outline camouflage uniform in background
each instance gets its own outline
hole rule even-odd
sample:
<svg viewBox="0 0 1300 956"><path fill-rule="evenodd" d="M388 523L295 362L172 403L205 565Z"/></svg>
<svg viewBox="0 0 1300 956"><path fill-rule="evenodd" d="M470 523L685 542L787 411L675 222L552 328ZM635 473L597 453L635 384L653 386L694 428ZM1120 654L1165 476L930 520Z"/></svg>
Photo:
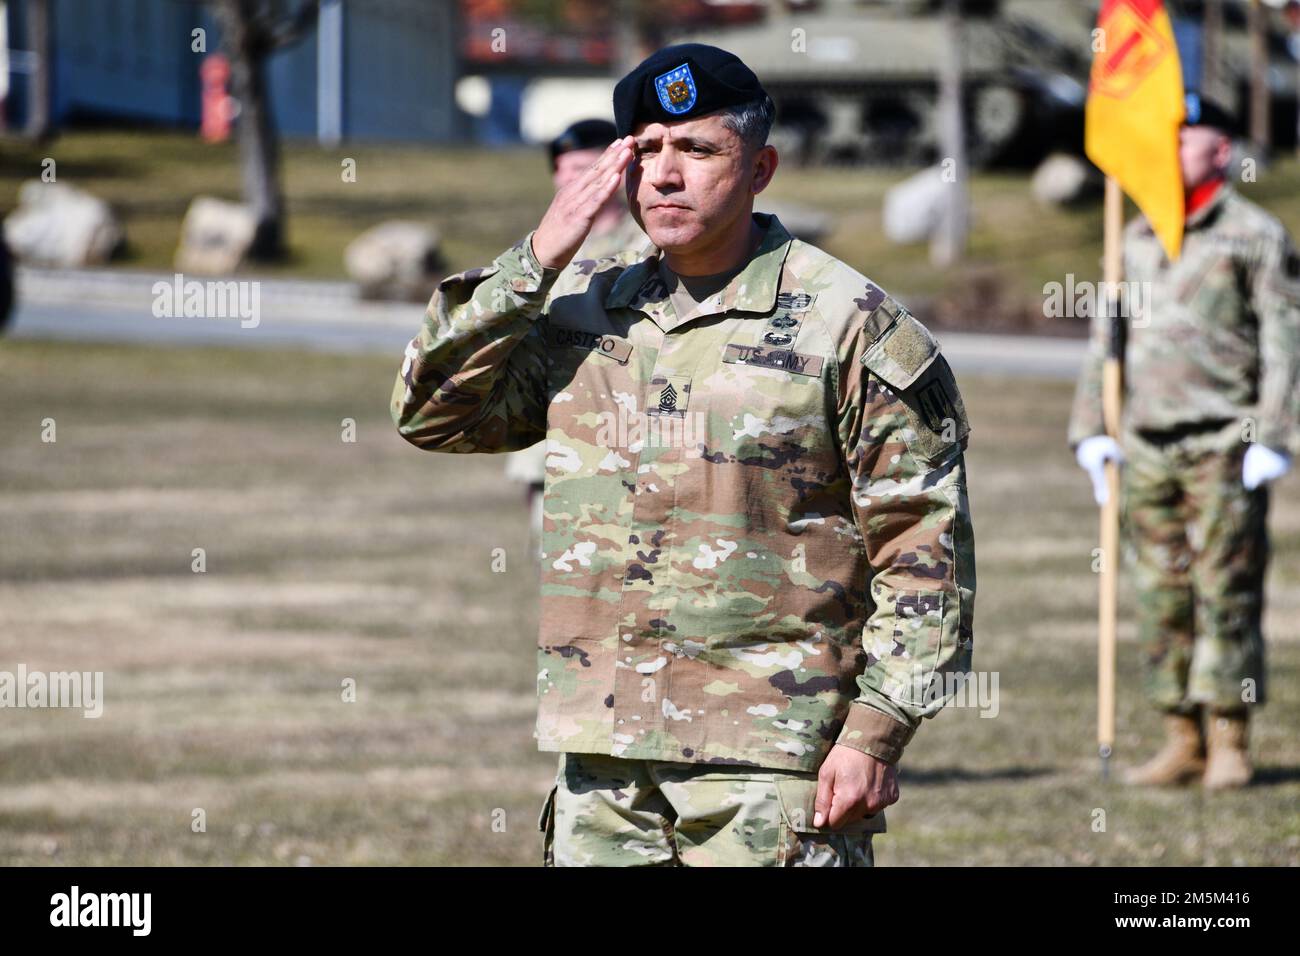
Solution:
<svg viewBox="0 0 1300 956"><path fill-rule="evenodd" d="M755 214L763 240L740 273L690 314L677 316L658 268L658 250L544 270L531 252L531 233L492 264L443 280L395 382L392 412L400 433L418 447L458 453L510 451L547 437L541 616L537 672L539 749L564 754L541 820L550 846L557 826L585 839L590 859L870 863L870 833L884 828L883 813L837 833L810 826L817 769L836 742L895 764L919 724L948 702L942 676L970 670L975 570L964 461L968 424L951 371L925 327L875 284L815 247L793 239L774 216ZM613 792L592 781L626 781Z"/></svg>
<svg viewBox="0 0 1300 956"><path fill-rule="evenodd" d="M589 235L576 255L575 260L613 257L620 253L644 249L650 241L630 213L625 213L614 228L604 233ZM530 447L508 454L505 471L508 478L540 490L544 484L546 444L543 439ZM540 542L542 533L542 500L540 495L533 495L530 522L534 542Z"/></svg>
<svg viewBox="0 0 1300 956"><path fill-rule="evenodd" d="M1146 660L1146 692L1155 706L1169 713L1193 714L1202 703L1218 713L1242 712L1245 681L1255 684L1254 702L1264 703L1264 655L1261 620L1268 546L1266 536L1267 486L1247 491L1242 482L1242 460L1251 439L1282 452L1290 447L1296 420L1297 382L1300 366L1300 262L1281 222L1224 183L1209 203L1188 217L1181 258L1171 264L1144 217L1131 222L1125 233L1125 281L1152 283L1144 314L1128 323L1124 376L1126 391L1120 443L1128 459L1123 469L1123 519L1134 546L1140 638ZM1101 370L1105 353L1105 321L1094 320L1091 346L1076 395L1070 430L1071 445L1104 432L1101 415Z"/></svg>

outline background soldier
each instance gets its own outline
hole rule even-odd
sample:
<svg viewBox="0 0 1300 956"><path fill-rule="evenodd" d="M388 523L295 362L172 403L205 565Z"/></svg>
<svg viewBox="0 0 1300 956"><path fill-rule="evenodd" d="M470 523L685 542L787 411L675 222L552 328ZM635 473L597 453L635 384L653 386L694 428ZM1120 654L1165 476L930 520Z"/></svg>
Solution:
<svg viewBox="0 0 1300 956"><path fill-rule="evenodd" d="M453 452L500 452L548 438L537 722L539 749L562 754L540 822L547 859L563 865L869 864L883 808L899 798L895 766L918 725L952 697L942 678L969 671L975 577L964 462L968 426L953 378L932 337L895 299L836 259L791 237L774 216L752 214L754 197L770 183L779 158L766 141L775 109L754 74L737 57L713 47L689 44L661 49L619 82L614 96L619 138L600 160L558 193L538 228L489 266L444 280L395 383L392 414L401 434L420 448ZM647 256L570 262L625 171L629 205L657 248Z"/></svg>
<svg viewBox="0 0 1300 956"><path fill-rule="evenodd" d="M1124 520L1134 544L1140 638L1146 661L1146 688L1150 701L1165 714L1166 744L1150 761L1130 771L1126 779L1137 784L1177 784L1201 777L1209 788L1243 786L1252 776L1247 747L1248 704L1264 702L1264 655L1261 621L1268 547L1266 535L1267 483L1289 470L1300 356L1300 262L1281 222L1235 192L1225 177L1232 158L1232 117L1220 106L1191 93L1180 143L1187 217L1181 257L1172 264L1143 216L1128 225L1124 241L1126 284L1151 283L1127 331L1123 449L1102 433L1101 369L1105 351L1105 320L1095 319L1090 351L1078 386L1069 435L1080 465L1090 473L1099 505L1105 501L1104 461L1124 461Z"/></svg>
<svg viewBox="0 0 1300 956"><path fill-rule="evenodd" d="M548 149L554 188L559 191L595 163L617 137L614 124L608 120L589 119L576 122L549 143ZM575 259L597 259L614 255L625 250L639 250L647 244L647 238L629 212L617 190L612 194L593 219L591 230ZM506 476L527 485L531 527L535 542L540 542L542 525L542 497L545 475L546 441L540 441L528 448L509 454L506 463Z"/></svg>

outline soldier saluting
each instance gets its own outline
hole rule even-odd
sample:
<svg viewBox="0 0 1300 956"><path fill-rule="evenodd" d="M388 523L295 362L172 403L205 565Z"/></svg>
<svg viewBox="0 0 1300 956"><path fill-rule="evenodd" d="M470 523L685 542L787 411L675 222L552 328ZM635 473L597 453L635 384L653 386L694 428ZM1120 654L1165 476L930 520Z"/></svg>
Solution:
<svg viewBox="0 0 1300 956"><path fill-rule="evenodd" d="M553 186L558 191L590 167L618 137L613 122L593 118L572 123L547 145ZM591 227L583 244L574 259L596 259L642 248L648 240L630 214L624 201L614 192L592 218ZM541 507L545 474L545 442L540 442L507 456L505 470L507 477L526 484L532 533L537 542L541 537Z"/></svg>
<svg viewBox="0 0 1300 956"><path fill-rule="evenodd" d="M1191 92L1180 137L1180 162L1186 195L1186 223L1181 257L1171 263L1144 216L1129 224L1124 240L1126 281L1151 284L1145 314L1127 329L1122 447L1104 434L1101 409L1101 368L1105 352L1105 322L1097 320L1076 395L1069 435L1080 465L1091 474L1098 504L1105 502L1104 462L1123 461L1123 513L1136 553L1135 581L1148 699L1165 714L1166 742L1151 760L1129 772L1127 781L1151 786L1202 780L1207 788L1240 787L1251 779L1247 732L1250 705L1264 703L1263 586L1268 553L1266 532L1267 484L1289 470L1300 372L1300 259L1279 220L1238 194L1227 180L1235 121L1220 105Z"/></svg>
<svg viewBox="0 0 1300 956"><path fill-rule="evenodd" d="M778 153L766 141L775 110L757 78L737 57L711 46L688 44L660 49L620 81L613 96L618 139L583 175L558 191L539 227L488 266L442 282L395 382L392 411L399 433L421 449L501 453L547 438L536 734L540 750L559 752L556 781L541 813L546 861L561 865L870 865L885 806L898 800L896 765L919 723L947 702L943 678L970 670L975 572L964 460L968 427L955 382L931 335L903 306L860 273L789 235L776 217L753 213L753 201L777 171ZM596 213L621 183L652 248L611 258L573 260Z"/></svg>

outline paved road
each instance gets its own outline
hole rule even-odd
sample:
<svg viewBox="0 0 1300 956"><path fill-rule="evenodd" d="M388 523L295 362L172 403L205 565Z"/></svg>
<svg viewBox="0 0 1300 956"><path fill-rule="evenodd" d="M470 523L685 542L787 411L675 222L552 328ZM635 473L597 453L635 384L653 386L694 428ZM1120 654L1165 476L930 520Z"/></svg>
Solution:
<svg viewBox="0 0 1300 956"><path fill-rule="evenodd" d="M421 304L361 303L347 284L264 281L260 284L260 315L255 327L242 327L240 318L156 318L152 313L152 285L160 276L99 273L66 274L26 271L20 276L19 303L8 333L13 338L266 348L293 347L344 353L370 352L399 356L421 321ZM1043 337L945 333L939 336L945 354L958 374L986 374L1071 379L1075 378L1085 346L1080 340Z"/></svg>

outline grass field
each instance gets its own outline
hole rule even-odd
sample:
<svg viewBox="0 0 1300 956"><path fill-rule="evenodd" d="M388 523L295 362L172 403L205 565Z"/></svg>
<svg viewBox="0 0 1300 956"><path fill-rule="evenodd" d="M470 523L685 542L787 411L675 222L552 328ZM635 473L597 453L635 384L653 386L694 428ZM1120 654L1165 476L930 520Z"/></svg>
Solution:
<svg viewBox="0 0 1300 956"><path fill-rule="evenodd" d="M154 349L5 342L0 358L0 669L105 671L105 712L99 720L54 710L0 710L0 864L538 864L537 814L556 765L532 741L536 592L520 490L503 479L500 458L423 455L396 437L385 408L397 360L270 352ZM969 463L979 565L975 667L1000 673L1001 708L994 720L973 709L946 711L920 730L901 771L902 800L876 844L879 864L1294 864L1300 861L1300 645L1293 623L1300 611L1300 482L1290 477L1275 494L1269 625L1273 699L1255 725L1261 784L1242 794L1135 792L1098 785L1094 737L1094 507L1063 443L1069 384L971 379L962 383L974 425ZM1120 653L1119 767L1151 752L1158 719L1140 703L1134 633L1126 611ZM505 548L508 569L493 573L491 549ZM356 419L356 443L341 440L343 418ZM44 418L55 419L56 442L40 441ZM192 572L193 549L205 549L206 572ZM1095 808L1106 810L1106 833L1092 832ZM356 703L342 702L342 683L355 680ZM197 808L206 814L206 833L191 830Z"/></svg>
<svg viewBox="0 0 1300 956"><path fill-rule="evenodd" d="M885 280L893 293L939 297L943 306L927 319L987 326L1026 311L1023 321L1041 321L1042 286L1071 274L1095 277L1101 255L1101 202L1074 210L1046 209L1031 202L1027 172L980 173L972 181L973 222L968 260L958 269L934 270L924 246L894 247L882 235L881 211L884 192L912 170L801 167L782 165L765 197L807 205L833 215L837 227L820 245L866 275ZM288 205L291 258L269 274L342 278L343 247L362 230L391 217L432 221L442 229L446 262L452 272L485 264L536 225L550 200L551 186L543 151L529 148L498 150L360 145L325 151L312 144L289 143L284 152L284 181ZM198 193L240 199L235 145L209 146L188 133L70 132L43 149L12 140L0 147L0 214L16 204L18 184L41 174L43 158L55 158L58 180L85 188L116 206L129 234L123 266L170 270L184 211ZM1258 182L1240 186L1300 235L1300 162L1288 158L1258 172ZM356 182L342 181L342 159L356 160Z"/></svg>

